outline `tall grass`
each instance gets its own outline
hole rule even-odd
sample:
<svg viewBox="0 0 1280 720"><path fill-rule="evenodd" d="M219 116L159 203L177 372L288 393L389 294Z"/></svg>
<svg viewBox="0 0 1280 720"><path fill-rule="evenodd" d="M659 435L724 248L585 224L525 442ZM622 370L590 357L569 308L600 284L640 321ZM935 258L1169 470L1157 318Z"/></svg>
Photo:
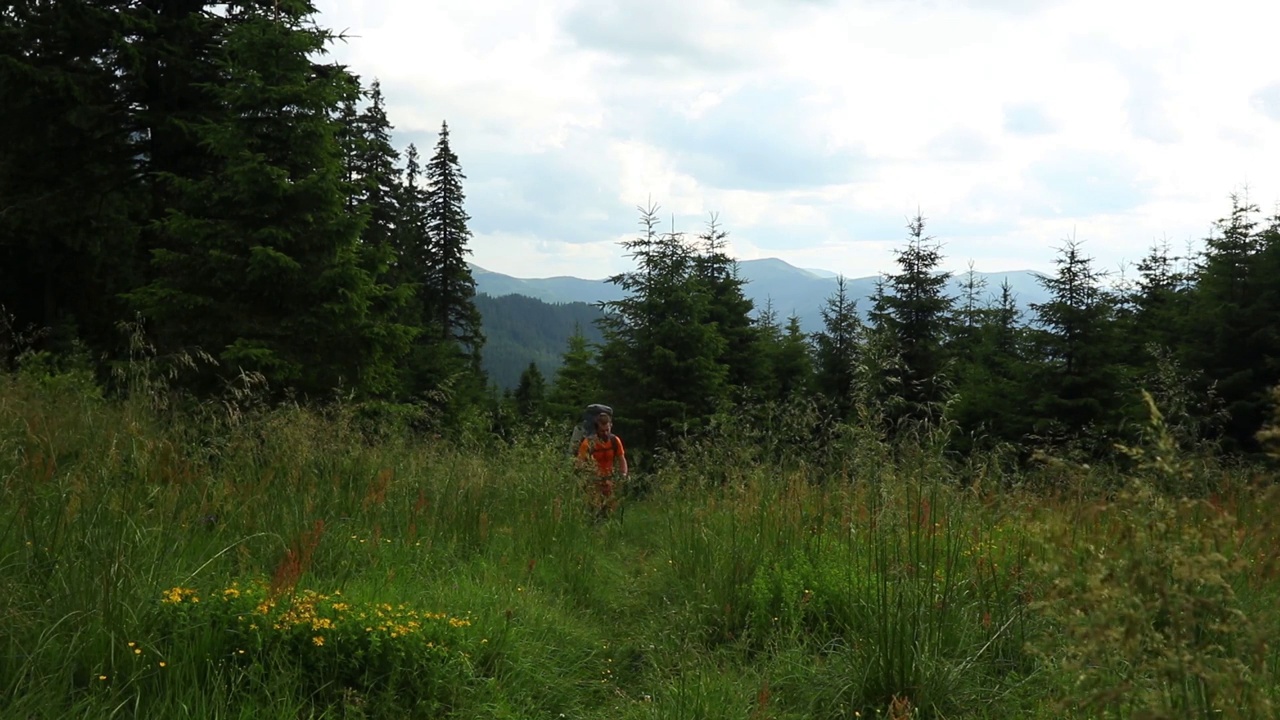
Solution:
<svg viewBox="0 0 1280 720"><path fill-rule="evenodd" d="M799 420L785 427L790 444L728 432L684 452L624 492L622 511L605 524L593 521L557 435L449 443L392 432L371 434L366 415L343 406L327 412L230 406L178 413L142 394L109 403L87 383L54 374L0 375L0 717L848 718L853 717L1270 717L1276 689L1276 495L1244 470L1179 455L1153 436L1126 472L1060 462L1008 478L998 457L950 460L932 435L893 444L860 428L837 428L807 455ZM1205 497L1185 501L1174 491L1173 476Z"/></svg>

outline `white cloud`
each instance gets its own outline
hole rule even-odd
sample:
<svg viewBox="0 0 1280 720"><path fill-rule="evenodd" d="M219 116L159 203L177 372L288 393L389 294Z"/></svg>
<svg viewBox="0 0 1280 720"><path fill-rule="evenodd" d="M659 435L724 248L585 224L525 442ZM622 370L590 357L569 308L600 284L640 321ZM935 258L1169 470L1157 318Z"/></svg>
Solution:
<svg viewBox="0 0 1280 720"><path fill-rule="evenodd" d="M1260 89L1251 96L1251 102L1254 108L1270 119L1280 123L1280 80Z"/></svg>
<svg viewBox="0 0 1280 720"><path fill-rule="evenodd" d="M957 271L974 258L979 270L1052 269L1056 246L1073 232L1105 266L1140 257L1157 238L1175 243L1205 235L1212 221L1226 213L1229 194L1247 183L1262 206L1280 195L1280 76L1274 68L1271 31L1280 20L1280 4L1222 0L1210 14L1196 4L1095 0L444 0L426 3L391 0L320 0L320 23L353 36L333 53L367 81L380 78L399 142L415 141L428 154L441 120L448 120L464 170L476 234L473 260L486 268L519 276L606 275L627 265L617 241L637 231L635 207L653 200L686 231L698 232L710 212L719 212L736 253L857 275L892 269L892 249L905 238L905 217L921 209Z"/></svg>

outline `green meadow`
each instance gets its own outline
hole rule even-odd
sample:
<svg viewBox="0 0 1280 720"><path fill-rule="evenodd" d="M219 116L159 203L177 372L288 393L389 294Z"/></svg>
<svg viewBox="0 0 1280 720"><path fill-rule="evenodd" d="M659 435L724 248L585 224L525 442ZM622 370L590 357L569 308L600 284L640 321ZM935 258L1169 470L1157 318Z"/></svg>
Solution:
<svg viewBox="0 0 1280 720"><path fill-rule="evenodd" d="M591 518L559 428L500 442L480 432L449 442L379 429L355 408L258 410L219 403L175 412L147 395L109 402L76 377L0 376L0 718L630 718L1271 718L1278 699L1280 493L1266 472L1176 451L1154 415L1146 440L1123 466L1093 467L1049 457L1018 470L1002 455L951 458L936 437L891 442L846 426L773 464L759 461L760 438L726 432L628 480L618 514L602 523Z"/></svg>

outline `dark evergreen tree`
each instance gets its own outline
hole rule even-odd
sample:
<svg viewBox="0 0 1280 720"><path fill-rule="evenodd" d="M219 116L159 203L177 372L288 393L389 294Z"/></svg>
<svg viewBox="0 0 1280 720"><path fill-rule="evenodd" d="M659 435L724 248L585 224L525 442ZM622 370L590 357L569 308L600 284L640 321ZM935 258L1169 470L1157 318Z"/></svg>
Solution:
<svg viewBox="0 0 1280 720"><path fill-rule="evenodd" d="M473 361L440 323L440 313L436 311L440 257L430 229L429 184L424 176L416 146L411 144L406 148L403 178L398 191L399 214L392 237L395 260L390 272L390 280L395 286L409 289L412 294L404 310L407 321L419 330L410 350L409 358L402 367L402 393L414 399L433 398L432 404L439 406L441 398L448 398L445 407L438 407L444 423L458 421L462 407L482 397L482 386Z"/></svg>
<svg viewBox="0 0 1280 720"><path fill-rule="evenodd" d="M1171 350L1182 347L1190 305L1191 278L1177 268L1180 258L1170 256L1170 247L1166 244L1151 247L1149 254L1138 263L1139 277L1135 285L1131 301L1135 314L1131 330L1133 339L1144 347L1152 343Z"/></svg>
<svg viewBox="0 0 1280 720"><path fill-rule="evenodd" d="M210 170L165 176L173 198L165 216L158 222L152 281L130 296L151 322L156 342L167 351L203 347L220 362L223 379L244 370L262 372L277 391L290 389L313 397L329 395L339 388L380 394L393 386L395 349L407 339L406 328L392 328L369 309L379 292L362 264L358 245L359 219L347 213L335 112L353 85L339 68L314 62L332 36L307 22L314 11L306 2L264 8L256 4L233 4L226 8L227 35L215 56L222 82L207 89L218 107L187 126L210 160Z"/></svg>
<svg viewBox="0 0 1280 720"><path fill-rule="evenodd" d="M1137 265L1138 274L1133 282L1124 286L1117 300L1116 331L1132 397L1137 397L1143 390L1151 394L1164 418L1166 429L1183 445L1190 446L1213 434L1209 427L1221 424L1221 408L1203 373L1191 364L1189 351L1199 334L1191 323L1193 280L1183 266L1189 258L1172 257L1168 243L1151 246L1149 253Z"/></svg>
<svg viewBox="0 0 1280 720"><path fill-rule="evenodd" d="M858 393L856 387L857 369L865 340L865 328L856 306L856 300L849 296L845 278L839 275L835 291L820 311L824 329L812 335L815 373L814 380L815 390L824 397L836 418L847 421L853 418Z"/></svg>
<svg viewBox="0 0 1280 720"><path fill-rule="evenodd" d="M359 164L363 141L359 134L360 129L357 99L359 93L354 91L346 94L337 113L338 128L336 138L342 154L344 171L343 178L348 185L347 204L348 212L358 213L360 204L360 192L357 168ZM358 86L359 80L356 76L350 76L350 81Z"/></svg>
<svg viewBox="0 0 1280 720"><path fill-rule="evenodd" d="M724 352L716 361L726 367L726 380L738 397L745 400L758 397L759 385L765 374L760 351L758 326L752 321L751 314L754 310L754 303L744 292L745 281L739 275L737 262L726 253L728 232L721 227L713 214L704 233L698 236L698 250L694 265L694 278L705 290L709 299L708 313L705 322L713 324L724 340Z"/></svg>
<svg viewBox="0 0 1280 720"><path fill-rule="evenodd" d="M813 363L808 338L801 328L799 316L792 314L789 318L777 352L772 359L771 368L778 399L784 401L806 398L811 394L814 382Z"/></svg>
<svg viewBox="0 0 1280 720"><path fill-rule="evenodd" d="M1052 294L1048 301L1032 305L1040 330L1034 334L1036 358L1035 385L1041 391L1035 406L1040 419L1035 430L1053 442L1075 437L1086 439L1096 449L1106 452L1105 439L1113 436L1121 422L1123 409L1134 406L1134 398L1125 396L1114 319L1114 298L1099 284L1104 275L1094 270L1091 258L1082 254L1079 243L1072 239L1059 249L1056 276L1041 278L1042 286Z"/></svg>
<svg viewBox="0 0 1280 720"><path fill-rule="evenodd" d="M630 410L618 423L620 430L625 427L634 446L652 448L667 445L686 433L702 430L707 420L727 402L727 367L718 360L726 353L727 343L716 327L708 322L711 302L708 294L696 279L696 256L680 232L658 233L656 207L641 208L642 235L622 243L638 266L635 271L615 275L609 279L629 293L624 299L601 304L606 314L600 324L605 340L600 357L605 388L613 402L621 403Z"/></svg>
<svg viewBox="0 0 1280 720"><path fill-rule="evenodd" d="M760 365L760 380L757 381L755 399L766 404L786 403L792 400L810 397L813 385L813 366L812 349L808 337L801 328L799 317L793 313L788 319L785 328L781 325L771 299L766 299L765 305L754 322L757 336L757 361Z"/></svg>
<svg viewBox="0 0 1280 720"><path fill-rule="evenodd" d="M599 369L596 364L595 357L582 330L578 328L569 339L559 367L556 372L553 384L548 394L546 404L548 416L556 422L572 423L579 419L583 410L587 405L604 401L604 392Z"/></svg>
<svg viewBox="0 0 1280 720"><path fill-rule="evenodd" d="M414 144L410 143L405 151L405 164L401 181L397 187L397 216L392 236L394 262L392 272L394 284L414 287L416 302L414 316L419 324L431 324L435 315L428 315L426 301L426 273L435 261L429 244L426 193L419 152ZM429 335L432 340L442 334L436 328Z"/></svg>
<svg viewBox="0 0 1280 720"><path fill-rule="evenodd" d="M986 297L987 279L976 272L971 261L961 284L961 295L955 309L956 319L953 330L958 352L952 355L965 355L967 347L980 326L984 324L984 316L989 304Z"/></svg>
<svg viewBox="0 0 1280 720"><path fill-rule="evenodd" d="M349 169L352 207L367 219L361 238L366 247L390 258L397 223L401 214L399 206L400 193L398 164L399 154L391 143L392 126L386 114L380 83L376 79L366 93L369 104L348 121L354 123Z"/></svg>
<svg viewBox="0 0 1280 720"><path fill-rule="evenodd" d="M752 392L757 400L768 402L779 400L780 392L774 368L782 347L783 333L771 298L766 298L764 305L752 323L757 339L759 371L760 377L753 386Z"/></svg>
<svg viewBox="0 0 1280 720"><path fill-rule="evenodd" d="M1203 371L1225 404L1228 418L1223 439L1229 449L1250 452L1257 451L1255 435L1270 415L1268 388L1280 381L1280 342L1275 325L1280 313L1274 272L1280 270L1277 222L1260 231L1257 206L1233 195L1231 215L1216 224L1217 233L1207 239L1199 267L1191 310L1195 330L1188 338L1193 365Z"/></svg>
<svg viewBox="0 0 1280 720"><path fill-rule="evenodd" d="M231 76L227 37L238 20L236 9L244 3L233 3L215 11L211 0L147 0L131 4L131 50L137 73L128 73L133 131L137 143L136 156L139 161L139 177L147 206L145 221L140 229L140 248L143 270L141 278L130 284L130 291L163 281L156 255L168 251L199 253L198 247L181 248L185 239L168 225L173 212L182 212L182 205L192 194L191 181L224 172L225 160L207 139L207 129L232 115L222 91ZM164 338L165 327L153 324L147 328L161 347L175 348L178 340ZM133 313L140 309L136 301L125 295ZM217 338L197 343L208 348Z"/></svg>
<svg viewBox="0 0 1280 720"><path fill-rule="evenodd" d="M513 395L517 415L526 421L531 421L541 417L545 411L546 391L545 379L535 363L530 362L522 374Z"/></svg>
<svg viewBox="0 0 1280 720"><path fill-rule="evenodd" d="M420 399L428 394L435 395L444 379L436 357L440 333L435 324L435 315L428 310L426 275L433 262L427 234L426 194L417 147L410 142L405 153L405 166L396 193L397 216L391 236L392 262L388 270L388 284L407 291L409 295L402 310L405 323L416 329L406 361L401 365L399 393L402 397Z"/></svg>
<svg viewBox="0 0 1280 720"><path fill-rule="evenodd" d="M1030 400L1037 395L1029 380L1026 330L1011 287L1006 279L995 302L977 310L965 341L965 360L957 367L955 393L950 415L960 429L953 441L955 448L963 452L1003 442L1019 443L1032 428Z"/></svg>
<svg viewBox="0 0 1280 720"><path fill-rule="evenodd" d="M85 340L93 351L107 351L116 340L115 322L128 316L118 296L136 281L140 263L137 250L138 229L146 209L139 191L136 136L129 116L134 68L128 41L127 2L68 0L57 2L17 0L0 6L0 137L0 279L0 313L7 313L19 331L41 330L42 348L65 352L75 340Z"/></svg>
<svg viewBox="0 0 1280 720"><path fill-rule="evenodd" d="M379 345L385 357L380 359L401 369L410 356L413 339L426 333L415 300L416 288L400 271L397 241L398 225L403 213L400 204L402 193L397 165L399 155L391 141L392 126L386 114L380 84L375 80L367 91L359 87L358 79L353 77L354 90L369 102L357 113L353 98L348 96L340 114L339 134L340 144L345 144L348 211L361 219L360 254L362 265L374 280L375 288L369 311L376 318L375 329L381 328L384 334ZM397 395L403 390L403 370L398 370L381 385L383 393Z"/></svg>
<svg viewBox="0 0 1280 720"><path fill-rule="evenodd" d="M906 247L895 252L899 273L887 276L875 298L870 316L874 328L887 342L898 363L884 369L892 386L898 389L901 410L888 419L892 422L903 420L928 421L937 419L948 394L948 380L946 373L949 358L946 351L950 335L954 299L945 293L950 273L937 271L942 259L940 245L926 234L924 218L918 214L908 225L910 238Z"/></svg>
<svg viewBox="0 0 1280 720"><path fill-rule="evenodd" d="M407 150L405 176L399 192L399 218L392 236L396 263L390 275L392 283L413 289L407 312L421 330L402 372L404 392L413 397L449 397L447 407L441 409L446 425L461 421L465 408L484 402L486 380L480 363L484 340L480 314L475 305L475 284L466 260L471 235L464 206L463 177L458 160L449 145L448 125L444 125L434 153L424 172L419 166L417 148L411 144Z"/></svg>
<svg viewBox="0 0 1280 720"><path fill-rule="evenodd" d="M426 166L425 220L429 263L425 278L426 306L433 315L441 342L457 342L465 358L477 369L484 338L481 329L481 319L474 305L475 282L466 259L470 251L468 244L472 234L467 225L470 219L464 208L463 175L457 155L450 149L448 124L443 122L433 156Z"/></svg>
<svg viewBox="0 0 1280 720"><path fill-rule="evenodd" d="M966 392L973 393L973 384L986 374L981 349L983 342L983 329L989 309L985 299L986 279L977 274L971 261L961 283L961 293L955 308L952 334L947 344L946 353L954 362L952 373L957 391L966 386Z"/></svg>

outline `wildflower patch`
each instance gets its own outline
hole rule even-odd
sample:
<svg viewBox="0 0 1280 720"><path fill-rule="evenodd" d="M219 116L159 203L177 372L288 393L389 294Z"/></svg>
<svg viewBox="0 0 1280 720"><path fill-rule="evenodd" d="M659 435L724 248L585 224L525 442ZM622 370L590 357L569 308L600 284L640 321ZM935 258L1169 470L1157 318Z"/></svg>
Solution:
<svg viewBox="0 0 1280 720"><path fill-rule="evenodd" d="M156 646L173 669L190 662L198 668L212 668L228 678L227 670L241 670L252 674L277 671L298 672L301 693L343 704L377 703L380 698L422 712L436 712L451 706L453 698L474 676L470 652L472 620L465 615L428 611L401 604L362 601L344 596L340 591L324 593L309 589L273 594L266 580L206 590L177 586L164 591L157 602Z"/></svg>

